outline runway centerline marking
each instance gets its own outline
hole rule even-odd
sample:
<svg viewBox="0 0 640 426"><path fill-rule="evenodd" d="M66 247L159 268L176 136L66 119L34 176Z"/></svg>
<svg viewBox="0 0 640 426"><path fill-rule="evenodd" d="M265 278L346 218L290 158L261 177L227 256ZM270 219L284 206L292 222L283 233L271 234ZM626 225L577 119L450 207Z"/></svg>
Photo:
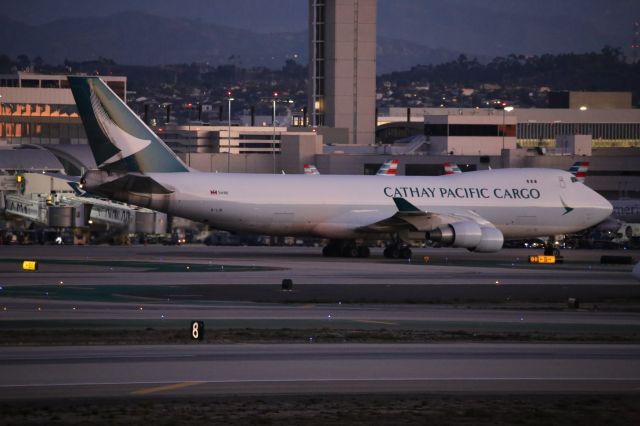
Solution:
<svg viewBox="0 0 640 426"><path fill-rule="evenodd" d="M362 323L374 324L391 325L397 325L397 323L395 322L384 321L368 320L354 320L355 322Z"/></svg>
<svg viewBox="0 0 640 426"><path fill-rule="evenodd" d="M131 392L131 395L146 395L154 393L175 390L202 384L207 382L199 381L190 381L186 382L176 383L170 385L158 386L140 389L136 391Z"/></svg>

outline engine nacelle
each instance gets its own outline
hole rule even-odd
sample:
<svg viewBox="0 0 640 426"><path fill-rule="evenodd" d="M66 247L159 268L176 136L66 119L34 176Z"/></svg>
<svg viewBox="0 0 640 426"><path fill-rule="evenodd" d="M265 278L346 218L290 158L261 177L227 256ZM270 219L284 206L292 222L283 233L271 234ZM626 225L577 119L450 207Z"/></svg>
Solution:
<svg viewBox="0 0 640 426"><path fill-rule="evenodd" d="M477 246L480 242L482 237L482 229L478 223L467 221L463 221L450 224L437 228L427 233L427 239L456 247L473 248Z"/></svg>
<svg viewBox="0 0 640 426"><path fill-rule="evenodd" d="M489 226L482 226L474 222L467 221L450 224L437 228L427 233L427 239L456 247L461 247L478 252L493 252L498 251L503 247L504 237L500 230Z"/></svg>
<svg viewBox="0 0 640 426"><path fill-rule="evenodd" d="M504 241L504 237L501 231L493 227L481 227L482 231L482 237L480 243L475 247L470 249L471 251L478 252L496 252L502 249Z"/></svg>

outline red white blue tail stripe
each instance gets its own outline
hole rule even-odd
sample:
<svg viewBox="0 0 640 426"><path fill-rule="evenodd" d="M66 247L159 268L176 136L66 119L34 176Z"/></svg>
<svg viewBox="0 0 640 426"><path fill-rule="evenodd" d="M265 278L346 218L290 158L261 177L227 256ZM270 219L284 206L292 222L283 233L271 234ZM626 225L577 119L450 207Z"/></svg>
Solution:
<svg viewBox="0 0 640 426"><path fill-rule="evenodd" d="M589 162L578 162L580 161L576 162L570 167L569 172L573 174L580 182L584 182L589 166Z"/></svg>
<svg viewBox="0 0 640 426"><path fill-rule="evenodd" d="M397 174L398 160L388 160L382 165L376 174L376 175L381 176L394 176Z"/></svg>

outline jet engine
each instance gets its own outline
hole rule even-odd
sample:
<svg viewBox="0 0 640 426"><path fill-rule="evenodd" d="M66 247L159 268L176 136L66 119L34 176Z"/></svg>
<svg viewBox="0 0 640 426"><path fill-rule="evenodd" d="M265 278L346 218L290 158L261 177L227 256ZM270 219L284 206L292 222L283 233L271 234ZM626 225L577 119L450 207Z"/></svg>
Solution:
<svg viewBox="0 0 640 426"><path fill-rule="evenodd" d="M498 229L488 226L482 226L477 223L469 221L463 221L445 225L426 233L427 239L456 247L463 247L475 252L492 252L499 251L502 247L504 239L502 234Z"/></svg>
<svg viewBox="0 0 640 426"><path fill-rule="evenodd" d="M502 232L496 228L483 226L481 227L482 231L482 237L480 243L475 247L469 250L477 252L496 252L503 248L504 238Z"/></svg>

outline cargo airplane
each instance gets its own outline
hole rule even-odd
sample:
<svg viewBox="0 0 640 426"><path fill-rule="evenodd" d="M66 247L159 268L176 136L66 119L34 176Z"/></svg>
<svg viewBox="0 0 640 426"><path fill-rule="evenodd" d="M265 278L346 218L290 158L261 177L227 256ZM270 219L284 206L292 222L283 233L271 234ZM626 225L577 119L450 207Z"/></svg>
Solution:
<svg viewBox="0 0 640 426"><path fill-rule="evenodd" d="M503 169L433 177L399 176L392 179L378 179L367 176L319 175L311 179L306 175L205 173L191 170L98 77L69 77L69 81L98 169L87 171L81 180L86 190L112 199L157 210L208 224L217 229L273 235L322 237L331 240L322 253L327 256L367 257L370 253L363 241L391 236L393 241L383 253L390 258L409 257L412 252L404 242L418 238L478 252L493 252L501 249L505 238L526 238L570 233L592 226L609 216L612 210L610 203L566 171L547 169Z"/></svg>

